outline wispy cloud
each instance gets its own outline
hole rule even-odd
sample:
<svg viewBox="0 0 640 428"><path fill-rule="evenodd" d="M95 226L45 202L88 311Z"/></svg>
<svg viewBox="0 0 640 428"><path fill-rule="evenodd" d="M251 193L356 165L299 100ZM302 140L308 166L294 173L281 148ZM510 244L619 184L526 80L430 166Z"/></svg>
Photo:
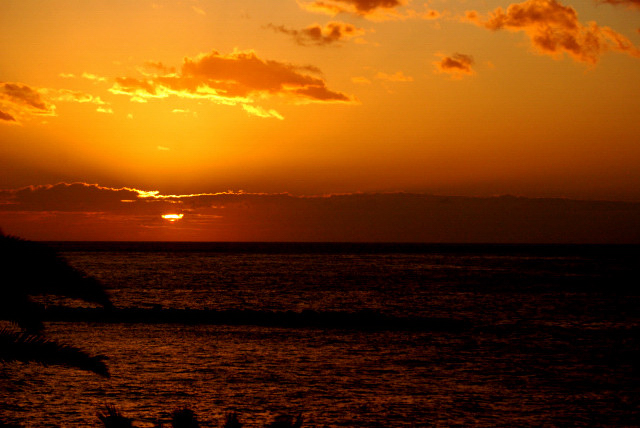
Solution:
<svg viewBox="0 0 640 428"><path fill-rule="evenodd" d="M615 5L623 5L632 8L640 8L640 0L595 0L599 3L603 3Z"/></svg>
<svg viewBox="0 0 640 428"><path fill-rule="evenodd" d="M7 113L4 112L0 110L0 120L3 121L13 122L17 122L17 120L11 114Z"/></svg>
<svg viewBox="0 0 640 428"><path fill-rule="evenodd" d="M65 89L40 89L41 93L45 94L50 100L54 101L69 102L86 103L99 105L103 106L107 104L99 96L95 96L84 92Z"/></svg>
<svg viewBox="0 0 640 428"><path fill-rule="evenodd" d="M289 35L300 45L305 46L313 45L318 46L334 45L339 43L365 34L365 30L348 23L340 22L329 22L323 27L318 24L311 25L301 30L291 29L281 26L270 24L267 27L272 29L277 32Z"/></svg>
<svg viewBox="0 0 640 428"><path fill-rule="evenodd" d="M309 2L298 0L298 4L304 9L308 11L327 14L334 16L341 13L348 13L376 19L393 19L394 16L400 16L395 8L405 5L407 1L401 0L318 0Z"/></svg>
<svg viewBox="0 0 640 428"><path fill-rule="evenodd" d="M72 102L85 104L93 104L99 106L97 111L110 110L108 104L99 97L84 92L65 89L35 88L22 83L17 83L5 82L0 84L0 109L3 113L0 117L0 121L16 123L21 123L21 121L35 116L56 116L56 103L61 102Z"/></svg>
<svg viewBox="0 0 640 428"><path fill-rule="evenodd" d="M314 0L310 1L306 0L297 0L300 7L310 12L319 13L334 16L341 14L348 14L365 18L372 21L381 21L415 19L430 20L440 19L444 13L428 8L428 4L424 4L424 10L418 10L407 8L409 0Z"/></svg>
<svg viewBox="0 0 640 428"><path fill-rule="evenodd" d="M140 70L142 74L146 75L155 76L169 77L173 77L177 76L175 67L166 66L162 62L156 61L148 61L144 63L144 67Z"/></svg>
<svg viewBox="0 0 640 428"><path fill-rule="evenodd" d="M100 82L104 82L108 79L105 77L101 76L91 73L83 72L85 73L82 73L81 77L85 79Z"/></svg>
<svg viewBox="0 0 640 428"><path fill-rule="evenodd" d="M362 76L355 76L357 77L352 77L351 80L353 83L360 84L370 84L372 83L370 79L366 77Z"/></svg>
<svg viewBox="0 0 640 428"><path fill-rule="evenodd" d="M206 12L201 8L197 6L192 6L192 10L198 14L204 16L206 15Z"/></svg>
<svg viewBox="0 0 640 428"><path fill-rule="evenodd" d="M403 71L398 71L393 74L389 74L382 72L378 72L375 77L380 80L383 80L391 82L411 82L414 80L413 77L404 75Z"/></svg>
<svg viewBox="0 0 640 428"><path fill-rule="evenodd" d="M63 78L69 79L82 78L96 82L106 82L108 78L94 74L93 73L83 72L80 76L77 75L73 73L60 73L59 76Z"/></svg>
<svg viewBox="0 0 640 428"><path fill-rule="evenodd" d="M242 106L247 113L260 117L265 118L275 118L280 120L284 120L284 117L275 110L271 109L268 110L261 107L248 104L243 104Z"/></svg>
<svg viewBox="0 0 640 428"><path fill-rule="evenodd" d="M528 0L521 3L511 4L506 10L498 8L491 12L487 18L482 18L477 11L466 11L466 20L493 31L504 30L515 32L523 31L528 36L533 46L538 52L558 58L564 53L568 54L576 61L591 64L596 64L603 53L609 51L616 51L640 58L640 50L629 39L606 26L599 26L594 22L583 24L579 22L576 10L555 0Z"/></svg>
<svg viewBox="0 0 640 428"><path fill-rule="evenodd" d="M109 114L113 114L114 112L112 108L110 107L103 107L101 106L96 109L97 112Z"/></svg>

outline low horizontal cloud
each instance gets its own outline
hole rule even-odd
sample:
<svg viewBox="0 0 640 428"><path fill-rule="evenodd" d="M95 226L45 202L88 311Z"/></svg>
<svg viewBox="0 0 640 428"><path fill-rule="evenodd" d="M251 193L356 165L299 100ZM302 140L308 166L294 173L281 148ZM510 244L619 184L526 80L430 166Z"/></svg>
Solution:
<svg viewBox="0 0 640 428"><path fill-rule="evenodd" d="M53 101L72 102L85 103L93 104L102 106L107 105L99 96L95 96L84 92L65 89L44 89L40 91L45 94L50 99Z"/></svg>
<svg viewBox="0 0 640 428"><path fill-rule="evenodd" d="M107 80L106 77L96 75L96 74L84 72L83 74L82 72L82 77L89 80L100 82L104 82Z"/></svg>
<svg viewBox="0 0 640 428"><path fill-rule="evenodd" d="M259 58L254 51L237 51L227 55L213 51L193 58L185 58L179 73L171 75L158 75L141 78L124 77L116 78L114 84L110 89L111 93L128 95L133 102L146 102L151 99L159 99L174 96L185 98L208 100L215 103L229 105L249 105L255 108L244 108L251 113L269 111L254 105L256 101L272 97L277 97L296 103L354 103L352 97L337 91L330 90L325 82L318 74L317 68L310 66L302 67L287 63Z"/></svg>
<svg viewBox="0 0 640 428"><path fill-rule="evenodd" d="M162 62L152 61L148 61L144 63L143 74L147 75L149 74L154 76L158 75L167 77L168 76L177 76L175 67L166 66ZM147 70L147 72L144 71Z"/></svg>
<svg viewBox="0 0 640 428"><path fill-rule="evenodd" d="M366 77L362 76L355 76L357 77L352 77L351 80L353 83L360 84L370 84L372 83L371 80Z"/></svg>
<svg viewBox="0 0 640 428"><path fill-rule="evenodd" d="M280 120L284 120L284 117L275 110L271 109L268 110L261 107L248 104L243 104L243 109L249 113L249 114L264 118L275 118Z"/></svg>
<svg viewBox="0 0 640 428"><path fill-rule="evenodd" d="M565 6L556 0L528 0L521 3L511 4L507 9L497 8L484 19L475 11L467 11L465 19L489 30L506 30L514 32L522 31L529 37L532 44L538 52L556 57L566 53L576 61L591 64L596 64L603 53L609 51L616 51L640 58L640 50L629 39L606 26L598 26L594 21L583 24L579 22L576 10L569 6Z"/></svg>
<svg viewBox="0 0 640 428"><path fill-rule="evenodd" d="M442 242L640 243L640 203L578 201L563 199L532 199L506 196L487 198L450 197L403 193L361 193L311 196L234 192L164 195L156 191L146 191L133 188L114 188L84 183L32 186L11 190L0 190L0 225L5 233L21 235L33 239L110 240L193 240L228 241L335 241Z"/></svg>
<svg viewBox="0 0 640 428"><path fill-rule="evenodd" d="M6 101L18 105L22 105L34 111L40 112L45 115L53 114L54 107L45 100L40 91L20 83L12 83L6 82L4 83L0 83L0 97Z"/></svg>
<svg viewBox="0 0 640 428"><path fill-rule="evenodd" d="M267 27L277 32L289 35L294 39L297 44L304 46L308 46L312 45L319 46L334 45L347 40L364 35L365 30L348 23L340 22L329 22L323 27L317 23L300 30L286 28L285 26L277 26L270 23Z"/></svg>
<svg viewBox="0 0 640 428"><path fill-rule="evenodd" d="M103 106L96 108L96 111L102 113L113 114L114 112L112 108L110 107L101 107Z"/></svg>
<svg viewBox="0 0 640 428"><path fill-rule="evenodd" d="M76 74L72 73L60 73L59 76L63 78L67 78L68 79L81 77L82 78L96 82L106 82L108 78L94 74L93 73L83 72L81 75L77 76Z"/></svg>
<svg viewBox="0 0 640 428"><path fill-rule="evenodd" d="M16 119L11 115L0 110L0 120L3 121L16 122Z"/></svg>
<svg viewBox="0 0 640 428"><path fill-rule="evenodd" d="M468 75L473 75L474 71L472 67L474 63L473 56L457 53L452 56L443 56L441 60L434 63L436 67L436 72L449 74L454 78L458 79Z"/></svg>
<svg viewBox="0 0 640 428"><path fill-rule="evenodd" d="M0 118L6 121L18 122L20 118L31 116L55 116L55 105L51 103L41 89L33 88L27 85L20 83L4 82L0 84L0 109L5 113Z"/></svg>

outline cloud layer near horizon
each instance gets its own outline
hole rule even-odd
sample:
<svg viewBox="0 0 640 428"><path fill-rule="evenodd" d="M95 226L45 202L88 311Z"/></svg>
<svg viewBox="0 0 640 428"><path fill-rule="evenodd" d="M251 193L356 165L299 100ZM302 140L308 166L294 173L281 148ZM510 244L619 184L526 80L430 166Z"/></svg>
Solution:
<svg viewBox="0 0 640 428"><path fill-rule="evenodd" d="M169 195L129 188L112 188L82 183L33 186L12 190L0 190L0 225L6 233L42 240L180 240L211 241L338 241L445 242L640 243L640 204L634 203L576 201L561 199L533 199L510 197L479 198L449 197L402 193L366 194L355 193L304 197L287 194L254 194L239 192L208 193L187 195ZM169 222L160 216L167 214L183 214L181 221Z"/></svg>

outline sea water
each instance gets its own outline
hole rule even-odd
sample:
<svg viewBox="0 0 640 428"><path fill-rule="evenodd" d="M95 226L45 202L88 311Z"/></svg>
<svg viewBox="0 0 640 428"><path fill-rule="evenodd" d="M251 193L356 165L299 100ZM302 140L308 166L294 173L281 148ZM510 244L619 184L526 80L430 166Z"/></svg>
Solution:
<svg viewBox="0 0 640 428"><path fill-rule="evenodd" d="M202 426L221 427L227 412L236 411L245 426L263 426L277 414L303 415L305 426L411 427L416 426L637 426L640 416L640 288L638 279L640 247L628 246L488 246L356 244L59 243L54 246L74 266L103 281L116 307L161 311L173 309L270 312L382 314L390 318L439 318L464 322L465 328L450 330L348 326L280 327L247 323L243 325L143 322L46 322L46 336L108 357L110 379L74 369L13 362L0 364L0 421L32 427L100 426L96 412L113 403L138 426L152 426L157 421L169 422L171 410L186 406L195 411ZM48 299L47 304L80 305L76 302Z"/></svg>

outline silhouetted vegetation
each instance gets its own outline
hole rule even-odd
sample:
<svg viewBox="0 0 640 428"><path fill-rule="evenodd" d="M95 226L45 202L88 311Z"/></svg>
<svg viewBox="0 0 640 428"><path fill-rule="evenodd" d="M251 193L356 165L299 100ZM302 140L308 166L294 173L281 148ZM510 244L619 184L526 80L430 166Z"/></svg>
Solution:
<svg viewBox="0 0 640 428"><path fill-rule="evenodd" d="M30 298L36 295L53 295L79 299L101 305L106 308L113 307L101 283L96 279L72 267L52 249L43 244L5 235L0 230L0 273L3 277L0 283L0 319L6 319L16 324L22 331L17 331L7 328L0 329L0 361L16 361L35 362L47 365L63 365L90 371L106 377L110 376L103 360L107 358L103 356L90 356L80 349L43 338L43 307Z"/></svg>
<svg viewBox="0 0 640 428"><path fill-rule="evenodd" d="M200 428L197 418L194 412L190 408L184 407L175 410L172 414L172 419L171 423L173 428Z"/></svg>
<svg viewBox="0 0 640 428"><path fill-rule="evenodd" d="M8 329L0 329L0 361L9 361L37 362L44 365L63 365L78 368L96 373L109 378L108 368L103 361L106 357L100 355L96 356L89 356L83 351L75 347L58 343L40 336L22 332L15 332Z"/></svg>
<svg viewBox="0 0 640 428"><path fill-rule="evenodd" d="M235 412L231 412L227 414L225 421L224 428L242 428L242 424L240 422L238 418L238 414Z"/></svg>
<svg viewBox="0 0 640 428"><path fill-rule="evenodd" d="M298 415L295 419L289 415L281 415L276 417L276 419L271 423L267 425L267 428L301 428L303 419L301 415Z"/></svg>
<svg viewBox="0 0 640 428"><path fill-rule="evenodd" d="M135 428L132 419L124 416L115 405L107 404L104 409L97 414L98 418L102 423L105 428ZM171 428L200 428L201 426L194 411L187 407L182 407L173 411L171 415ZM289 415L278 415L269 423L265 425L265 428L298 428L302 427L303 419L301 414L294 418ZM223 428L241 428L244 426L239 420L238 412L231 412L227 414ZM165 428L165 425L161 422L156 422L155 428Z"/></svg>
<svg viewBox="0 0 640 428"><path fill-rule="evenodd" d="M132 420L122 415L115 405L109 404L105 406L104 410L97 413L97 418L101 421L105 428L133 428Z"/></svg>

